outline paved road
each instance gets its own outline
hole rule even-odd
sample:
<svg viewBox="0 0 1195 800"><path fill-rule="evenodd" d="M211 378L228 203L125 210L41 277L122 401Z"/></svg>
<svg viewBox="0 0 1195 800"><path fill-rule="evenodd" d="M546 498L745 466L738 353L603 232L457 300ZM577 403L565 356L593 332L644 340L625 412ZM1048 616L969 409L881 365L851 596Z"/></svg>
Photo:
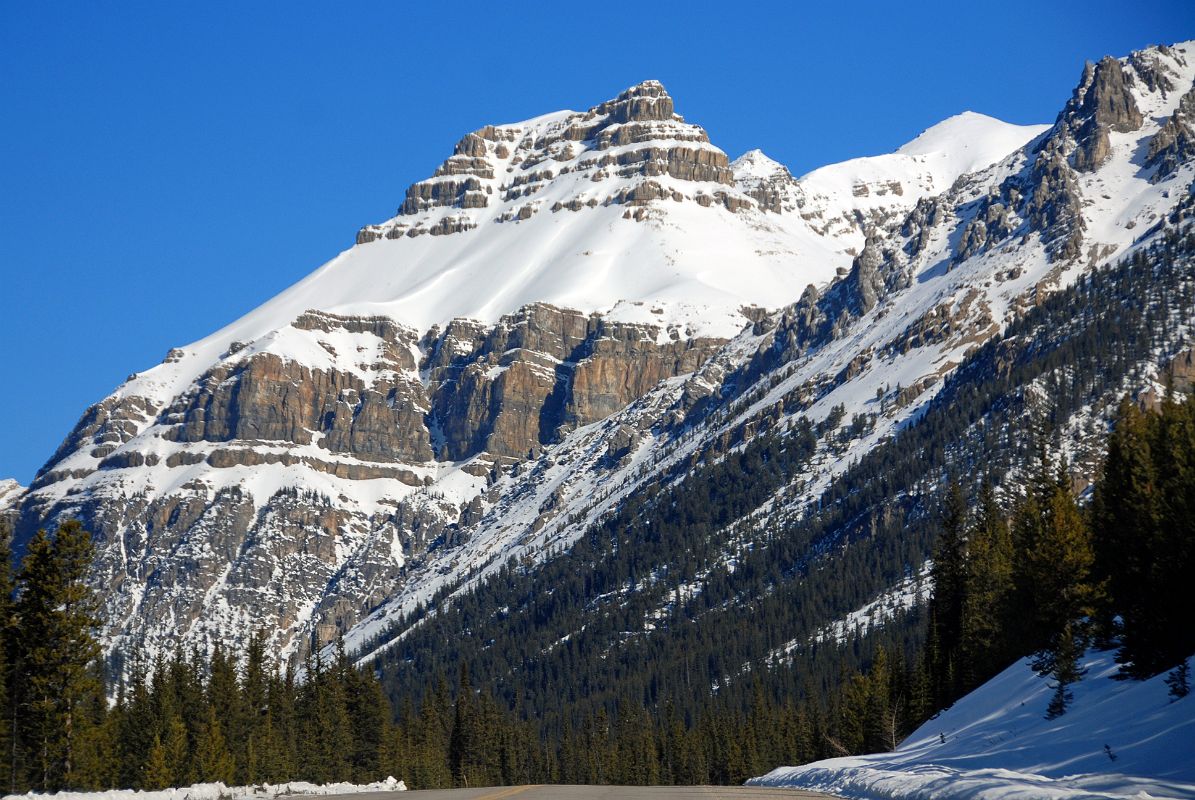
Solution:
<svg viewBox="0 0 1195 800"><path fill-rule="evenodd" d="M663 787L542 785L536 786L495 787L472 789L411 791L401 795L383 792L337 796L331 796L322 800L456 800L581 800L684 800L688 798L706 798L710 800L825 800L831 796L812 792L756 787L705 786Z"/></svg>

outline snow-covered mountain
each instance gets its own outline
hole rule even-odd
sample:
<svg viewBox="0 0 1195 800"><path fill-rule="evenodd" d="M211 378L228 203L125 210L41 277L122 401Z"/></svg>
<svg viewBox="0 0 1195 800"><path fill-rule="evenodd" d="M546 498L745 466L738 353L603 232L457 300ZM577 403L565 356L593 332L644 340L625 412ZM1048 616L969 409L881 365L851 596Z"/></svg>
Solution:
<svg viewBox="0 0 1195 800"><path fill-rule="evenodd" d="M819 233L843 244L853 256L862 248L868 226L882 228L910 212L921 198L935 196L949 189L959 177L979 171L996 163L1048 129L1050 125L1013 125L969 110L936 124L893 153L856 159L821 167L794 181L786 168L755 149L733 162L737 186L770 210L790 214L796 212L804 224Z"/></svg>
<svg viewBox="0 0 1195 800"><path fill-rule="evenodd" d="M468 133L432 177L409 188L396 217L360 230L357 244L272 300L206 339L176 350L89 409L19 502L18 541L54 519L81 516L97 538L96 583L104 588L107 650L113 654L239 638L259 626L275 632L278 647L293 655L342 631L363 654L402 636L407 613L475 586L514 558L534 566L559 553L629 497L716 459L765 431L784 436L802 419L821 423L840 405L863 420L851 434L824 438L808 476L724 532L728 559L751 526L807 511L811 501L858 457L917 419L958 364L1043 297L1099 266L1150 245L1191 191L1195 49L1190 43L1092 63L1053 126L1014 126L968 112L934 126L895 153L821 168L798 179L756 150L731 162L700 127L682 120L661 84L647 81L586 112L561 112Z"/></svg>

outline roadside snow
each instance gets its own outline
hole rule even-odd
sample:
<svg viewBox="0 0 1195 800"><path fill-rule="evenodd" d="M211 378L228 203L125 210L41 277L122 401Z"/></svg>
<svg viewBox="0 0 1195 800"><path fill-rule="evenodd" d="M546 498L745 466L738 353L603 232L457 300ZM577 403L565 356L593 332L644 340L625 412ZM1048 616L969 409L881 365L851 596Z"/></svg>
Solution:
<svg viewBox="0 0 1195 800"><path fill-rule="evenodd" d="M114 790L94 792L71 792L67 791L50 794L29 793L20 795L5 795L4 800L51 798L58 800L239 800L243 798L272 798L284 796L319 796L407 790L404 781L389 777L385 780L368 784L334 783L318 785L305 782L292 782L274 785L237 786L229 787L222 783L203 783L190 786L154 791L126 790Z"/></svg>
<svg viewBox="0 0 1195 800"><path fill-rule="evenodd" d="M910 798L1006 800L1020 798L1195 798L1195 695L1171 703L1163 675L1141 682L1116 680L1117 666L1111 653L1091 651L1085 659L1086 677L1074 687L1074 704L1063 717L1049 722L1043 718L1051 694L1050 683L1032 673L1028 658L1020 661L918 729L894 752L826 760L799 767L781 767L747 784L817 789L848 798Z"/></svg>

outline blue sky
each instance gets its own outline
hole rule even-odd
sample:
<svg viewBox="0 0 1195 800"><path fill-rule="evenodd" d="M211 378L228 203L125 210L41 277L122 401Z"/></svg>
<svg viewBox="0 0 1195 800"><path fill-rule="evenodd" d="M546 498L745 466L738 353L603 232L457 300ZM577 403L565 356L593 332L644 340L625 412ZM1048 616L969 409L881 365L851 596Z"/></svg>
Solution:
<svg viewBox="0 0 1195 800"><path fill-rule="evenodd" d="M1195 37L1195 4L1183 0L1061 3L502 3L250 3L20 2L0 2L0 332L7 385L0 388L0 474L28 482L85 410L125 378L160 361L169 348L199 339L272 296L348 246L359 226L391 217L409 183L430 174L463 133L488 123L514 121L561 108L585 109L648 77L663 80L685 118L702 125L731 157L758 146L798 174L825 163L891 150L942 118L969 109L1020 123L1053 121L1089 58Z"/></svg>

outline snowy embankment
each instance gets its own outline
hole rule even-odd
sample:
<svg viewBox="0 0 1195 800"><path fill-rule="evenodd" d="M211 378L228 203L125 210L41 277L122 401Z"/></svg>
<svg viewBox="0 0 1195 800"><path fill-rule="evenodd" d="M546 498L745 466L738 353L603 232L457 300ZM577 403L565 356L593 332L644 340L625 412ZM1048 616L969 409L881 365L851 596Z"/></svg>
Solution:
<svg viewBox="0 0 1195 800"><path fill-rule="evenodd" d="M1043 718L1052 692L1048 681L1035 675L1025 658L920 727L893 752L826 760L799 767L782 767L747 783L821 790L848 798L908 798L1007 800L1011 798L1195 798L1195 693L1171 703L1164 675L1142 682L1116 680L1117 667L1111 653L1088 652L1085 678L1074 686L1074 701L1065 715L1051 722Z"/></svg>
<svg viewBox="0 0 1195 800"><path fill-rule="evenodd" d="M23 795L7 795L3 800L14 800L18 798L53 798L57 800L240 800L244 798L260 798L264 800L285 796L311 796L351 794L371 792L407 791L403 781L390 777L386 780L368 784L334 783L318 785L305 782L292 782L273 785L237 786L229 787L222 783L204 783L191 786L152 791L128 790L113 790L98 792L61 792L53 794L39 794L31 792Z"/></svg>

